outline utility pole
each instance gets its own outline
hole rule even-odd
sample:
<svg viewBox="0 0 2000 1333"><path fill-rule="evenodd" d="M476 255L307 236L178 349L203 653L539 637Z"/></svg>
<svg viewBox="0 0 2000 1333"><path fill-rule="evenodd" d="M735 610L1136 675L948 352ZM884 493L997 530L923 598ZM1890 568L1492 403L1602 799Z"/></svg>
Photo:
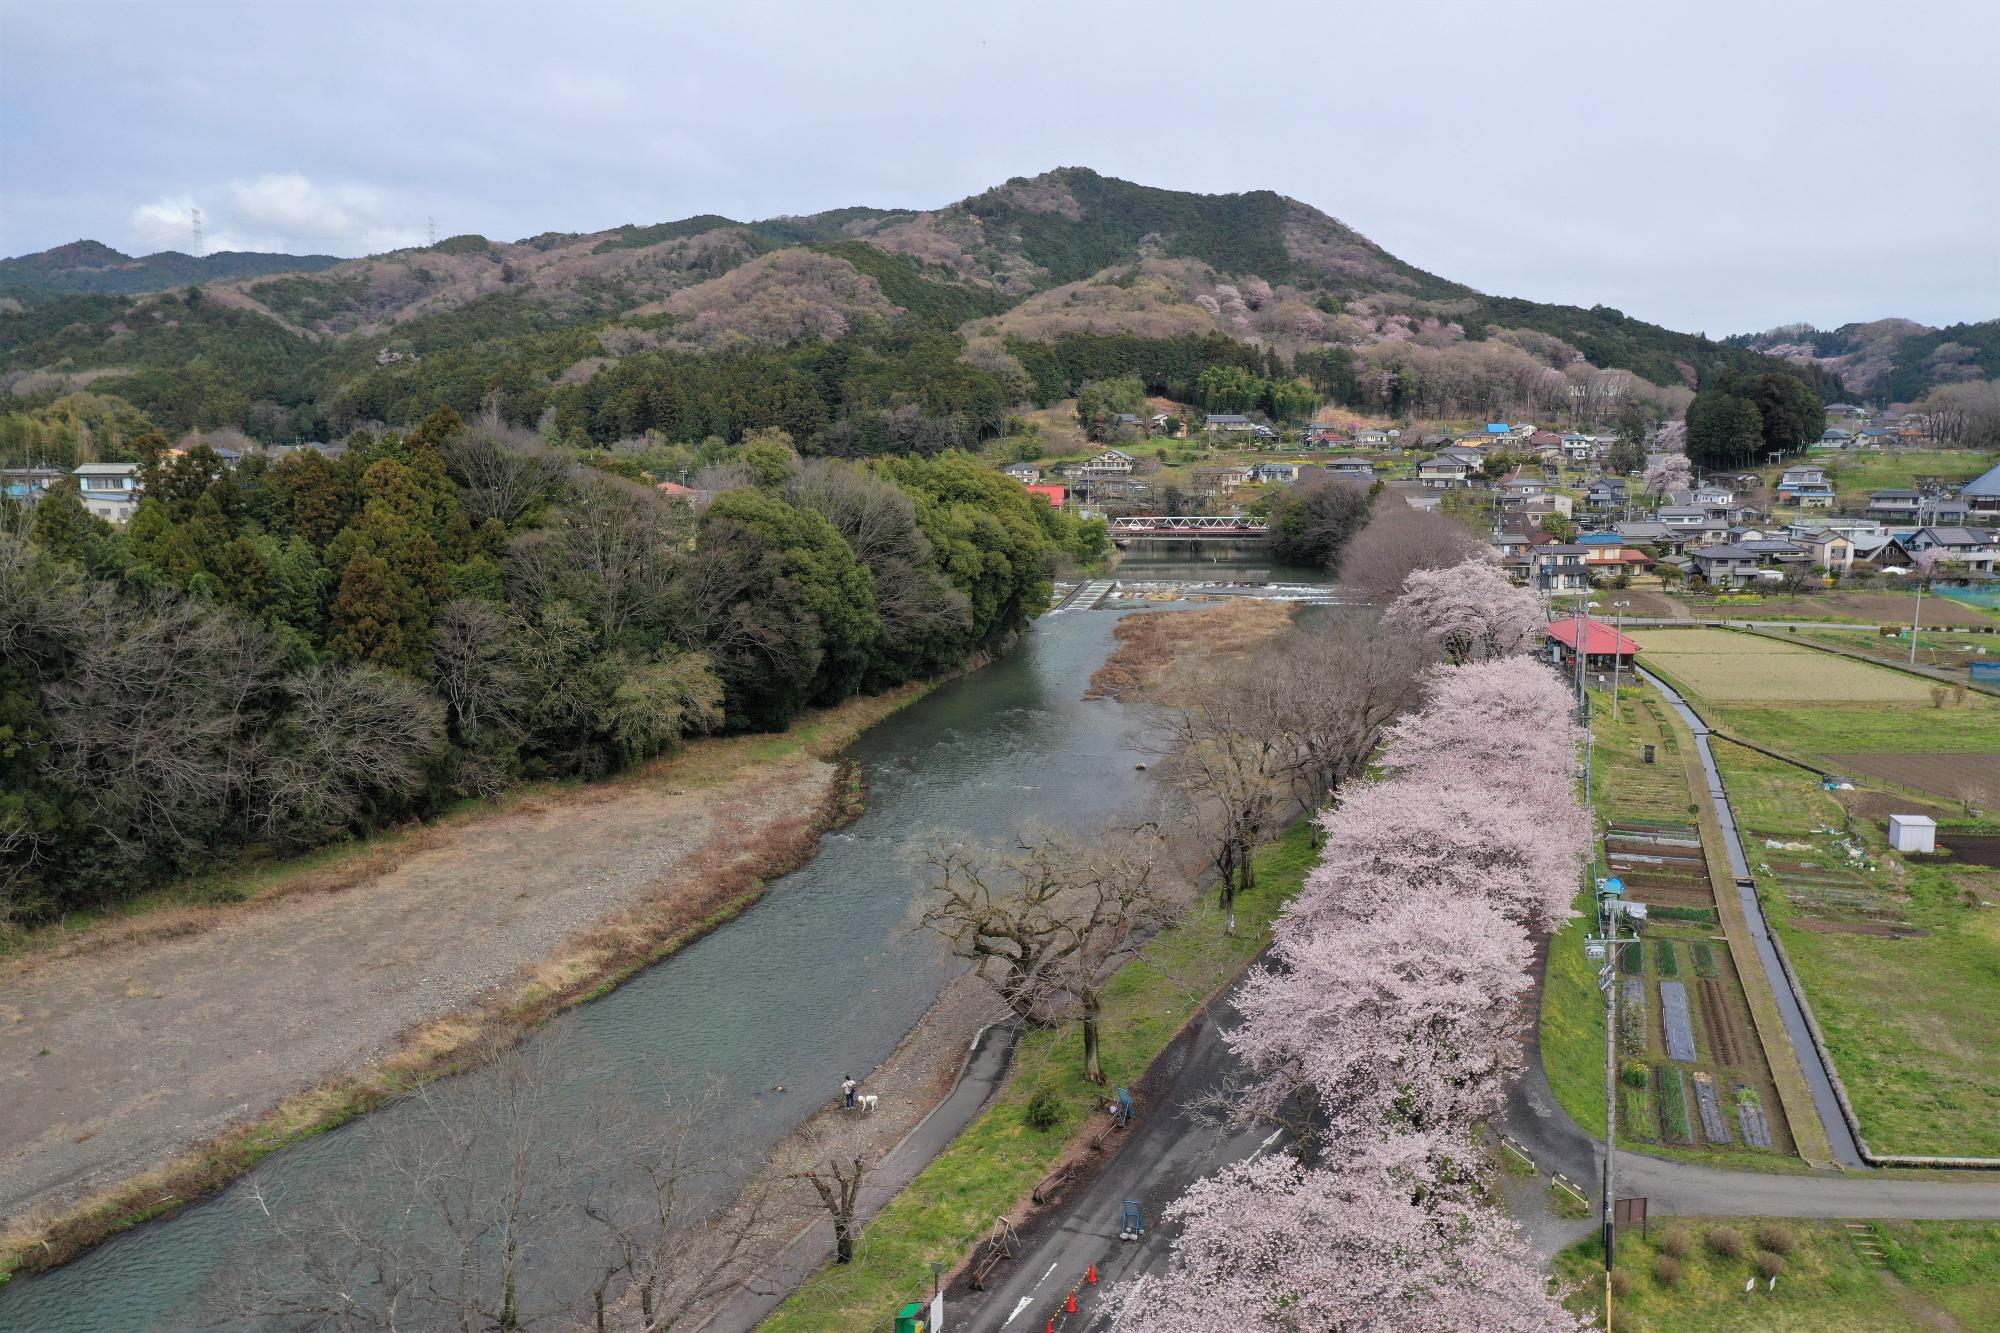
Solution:
<svg viewBox="0 0 2000 1333"><path fill-rule="evenodd" d="M1619 716L1619 693L1622 670L1622 611L1629 606L1629 600L1617 600L1613 603L1616 624L1613 648L1614 662L1613 703L1613 718L1615 723Z"/></svg>
<svg viewBox="0 0 2000 1333"><path fill-rule="evenodd" d="M1913 668L1916 663L1917 641L1919 629L1921 609L1921 602L1924 590L1924 579L1920 577L1916 589L1916 600L1911 629L1911 640L1909 658L1909 663Z"/></svg>

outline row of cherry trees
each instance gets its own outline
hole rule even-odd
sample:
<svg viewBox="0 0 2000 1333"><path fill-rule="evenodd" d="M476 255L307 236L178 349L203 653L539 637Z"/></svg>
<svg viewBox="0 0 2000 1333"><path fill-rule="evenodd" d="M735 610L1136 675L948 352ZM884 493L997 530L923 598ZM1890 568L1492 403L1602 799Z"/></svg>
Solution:
<svg viewBox="0 0 2000 1333"><path fill-rule="evenodd" d="M1529 656L1545 624L1538 605L1486 562L1412 574L1384 622L1425 638L1445 661L1431 677L1425 704L1385 729L1376 779L1350 787L1321 818L1325 855L1275 929L1273 965L1252 973L1239 1004L1246 1022L1228 1038L1247 1075L1228 1095L1230 1111L1289 1127L1295 1152L1236 1164L1197 1184L1168 1210L1181 1229L1169 1271L1127 1295L1118 1327L1183 1333L1223 1326L1353 1330L1576 1330L1514 1224L1484 1205L1471 1127L1496 1111L1520 1064L1521 995L1530 987L1531 938L1570 917L1592 830L1572 787L1580 733L1557 675Z"/></svg>

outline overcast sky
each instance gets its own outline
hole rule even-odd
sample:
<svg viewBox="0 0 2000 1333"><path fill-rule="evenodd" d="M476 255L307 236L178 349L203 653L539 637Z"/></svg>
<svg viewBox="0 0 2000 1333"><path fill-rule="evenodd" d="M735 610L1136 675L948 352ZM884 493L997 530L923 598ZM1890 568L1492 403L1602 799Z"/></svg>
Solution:
<svg viewBox="0 0 2000 1333"><path fill-rule="evenodd" d="M1826 326L1895 314L1937 323L2000 317L2000 11L1996 0L1871 3L1346 3L871 3L348 0L0 0L0 254L21 254L87 236L133 253L190 248L189 208L204 212L206 247L361 254L466 231L504 239L717 212L744 220L849 205L937 207L1014 176L1075 164L1152 185L1209 192L1271 188L1330 212L1412 263L1495 294L1614 307L1670 326L1719 335L1803 319Z"/></svg>

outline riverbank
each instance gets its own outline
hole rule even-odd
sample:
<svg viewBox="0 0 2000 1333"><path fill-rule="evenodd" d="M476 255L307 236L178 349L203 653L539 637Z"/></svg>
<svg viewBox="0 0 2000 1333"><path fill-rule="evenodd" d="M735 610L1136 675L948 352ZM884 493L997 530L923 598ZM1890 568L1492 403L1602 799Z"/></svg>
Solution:
<svg viewBox="0 0 2000 1333"><path fill-rule="evenodd" d="M857 812L862 793L832 758L861 732L929 690L921 684L810 715L783 734L704 740L626 780L521 794L471 814L308 861L292 875L262 872L251 901L205 908L172 903L50 941L0 965L0 1067L10 1071L0 1111L0 1273L50 1269L119 1231L211 1194L272 1152L360 1115L417 1082L476 1063L558 1012L599 994L734 917L759 898L765 883L810 859L823 831Z"/></svg>

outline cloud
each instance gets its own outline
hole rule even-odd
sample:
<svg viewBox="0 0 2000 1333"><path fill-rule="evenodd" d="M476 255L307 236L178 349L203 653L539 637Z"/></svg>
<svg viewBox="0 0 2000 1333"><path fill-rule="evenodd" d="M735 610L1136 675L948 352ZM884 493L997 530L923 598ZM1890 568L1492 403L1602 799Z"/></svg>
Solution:
<svg viewBox="0 0 2000 1333"><path fill-rule="evenodd" d="M198 203L203 209L205 254L226 250L353 255L372 253L425 243L425 231L379 189L349 182L323 187L301 173L266 173L253 179L237 179L201 192L180 191L133 209L128 222L129 244L142 254L162 249L193 250L191 214Z"/></svg>

